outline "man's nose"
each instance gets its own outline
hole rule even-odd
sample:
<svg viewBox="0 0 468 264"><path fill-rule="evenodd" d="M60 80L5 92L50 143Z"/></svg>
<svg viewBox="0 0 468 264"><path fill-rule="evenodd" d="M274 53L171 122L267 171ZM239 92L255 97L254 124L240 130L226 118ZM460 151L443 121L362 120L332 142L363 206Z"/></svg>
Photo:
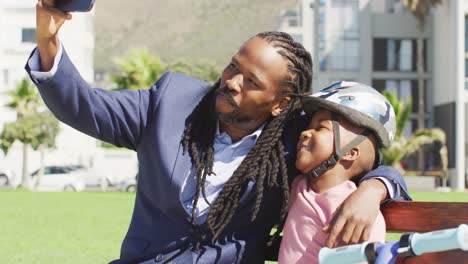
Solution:
<svg viewBox="0 0 468 264"><path fill-rule="evenodd" d="M229 90L238 93L241 91L243 83L243 78L242 74L237 74L233 76L230 79L226 80L226 85Z"/></svg>

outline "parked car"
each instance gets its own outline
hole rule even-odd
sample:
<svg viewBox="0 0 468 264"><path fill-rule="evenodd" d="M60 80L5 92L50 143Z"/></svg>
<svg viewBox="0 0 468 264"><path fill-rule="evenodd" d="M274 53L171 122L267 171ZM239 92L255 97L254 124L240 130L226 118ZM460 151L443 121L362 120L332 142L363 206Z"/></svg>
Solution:
<svg viewBox="0 0 468 264"><path fill-rule="evenodd" d="M73 168L69 166L46 166L44 169L44 173L36 189L36 190L41 191L80 191L84 190L85 186L84 175L85 171L80 168ZM35 186L38 179L39 169L31 174L33 187Z"/></svg>
<svg viewBox="0 0 468 264"><path fill-rule="evenodd" d="M10 186L14 184L16 181L17 180L14 173L11 170L7 169L0 169L0 187Z"/></svg>
<svg viewBox="0 0 468 264"><path fill-rule="evenodd" d="M69 167L74 170L79 170L83 171L84 179L86 188L87 187L99 187L102 189L104 189L110 186L114 186L115 182L114 178L109 175L111 174L107 174L101 173L95 170L87 168L81 165L73 165Z"/></svg>
<svg viewBox="0 0 468 264"><path fill-rule="evenodd" d="M124 180L120 183L119 190L125 192L135 192L136 190L137 183L137 179L138 175L134 176L136 177L131 177Z"/></svg>

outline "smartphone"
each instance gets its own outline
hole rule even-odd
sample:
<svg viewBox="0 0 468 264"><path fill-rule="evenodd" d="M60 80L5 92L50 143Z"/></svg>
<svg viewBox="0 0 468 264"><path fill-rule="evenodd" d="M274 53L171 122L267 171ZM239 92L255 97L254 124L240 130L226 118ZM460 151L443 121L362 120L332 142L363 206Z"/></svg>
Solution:
<svg viewBox="0 0 468 264"><path fill-rule="evenodd" d="M55 3L55 7L65 12L86 12L91 10L94 4L95 0L56 0Z"/></svg>

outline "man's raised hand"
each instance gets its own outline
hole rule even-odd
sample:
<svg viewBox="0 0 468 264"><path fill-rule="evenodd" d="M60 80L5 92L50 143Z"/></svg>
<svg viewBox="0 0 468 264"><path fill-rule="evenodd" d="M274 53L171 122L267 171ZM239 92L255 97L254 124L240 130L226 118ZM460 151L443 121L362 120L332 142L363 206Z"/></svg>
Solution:
<svg viewBox="0 0 468 264"><path fill-rule="evenodd" d="M38 41L41 39L49 39L55 37L59 30L66 20L71 19L71 14L62 11L54 7L55 3L55 0L39 0L36 6L36 15L37 31L37 35Z"/></svg>
<svg viewBox="0 0 468 264"><path fill-rule="evenodd" d="M59 30L66 20L70 20L72 18L71 14L62 11L54 7L55 5L55 0L39 0L36 6L36 27L37 31L36 35L39 52L41 68L41 71L49 71L53 67L54 59L58 51L59 43L58 34Z"/></svg>

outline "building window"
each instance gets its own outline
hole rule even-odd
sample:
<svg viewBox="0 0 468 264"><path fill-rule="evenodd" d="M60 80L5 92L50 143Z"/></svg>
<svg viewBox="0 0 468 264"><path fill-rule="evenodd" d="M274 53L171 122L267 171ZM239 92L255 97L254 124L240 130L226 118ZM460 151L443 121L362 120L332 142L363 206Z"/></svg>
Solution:
<svg viewBox="0 0 468 264"><path fill-rule="evenodd" d="M4 85L6 88L9 84L9 70L7 69L3 69L3 79Z"/></svg>
<svg viewBox="0 0 468 264"><path fill-rule="evenodd" d="M106 76L106 75L104 71L100 71L96 70L95 72L94 70L94 81L97 82L103 82L105 80Z"/></svg>
<svg viewBox="0 0 468 264"><path fill-rule="evenodd" d="M468 17L465 17L465 53L468 53Z"/></svg>
<svg viewBox="0 0 468 264"><path fill-rule="evenodd" d="M295 17L289 17L288 20L288 26L291 27L297 27L299 26L299 22L297 18Z"/></svg>
<svg viewBox="0 0 468 264"><path fill-rule="evenodd" d="M301 15L302 14L301 9L301 5L298 5L295 9L297 10L289 10L285 12L283 16L286 22L286 25L289 27L300 27L302 26Z"/></svg>
<svg viewBox="0 0 468 264"><path fill-rule="evenodd" d="M405 9L404 5L402 0L386 0L386 8L388 13L403 13Z"/></svg>
<svg viewBox="0 0 468 264"><path fill-rule="evenodd" d="M359 0L334 0L320 2L319 13L319 58L320 68L322 71L329 70L340 70L347 71L359 69L360 58L359 53L360 43L359 20Z"/></svg>
<svg viewBox="0 0 468 264"><path fill-rule="evenodd" d="M291 34L291 36L293 39L295 41L299 43L303 44L303 36L300 34Z"/></svg>
<svg viewBox="0 0 468 264"><path fill-rule="evenodd" d="M468 59L466 55L465 56L465 80L468 76Z"/></svg>
<svg viewBox="0 0 468 264"><path fill-rule="evenodd" d="M374 71L406 71L415 72L417 69L417 43L415 39L386 39L376 38L373 42L373 67ZM428 41L424 40L423 55L424 53L424 71L427 71L427 56L426 52L427 42Z"/></svg>
<svg viewBox="0 0 468 264"><path fill-rule="evenodd" d="M34 28L23 28L22 31L22 43L36 43L36 29Z"/></svg>

